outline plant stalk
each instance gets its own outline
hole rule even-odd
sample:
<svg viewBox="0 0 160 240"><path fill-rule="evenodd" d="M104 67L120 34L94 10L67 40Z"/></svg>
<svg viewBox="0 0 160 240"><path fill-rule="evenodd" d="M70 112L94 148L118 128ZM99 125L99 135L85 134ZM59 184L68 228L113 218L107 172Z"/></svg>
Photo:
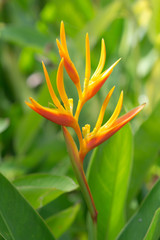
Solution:
<svg viewBox="0 0 160 240"><path fill-rule="evenodd" d="M95 228L96 228L97 222L97 211L94 203L93 198L91 194L87 180L83 170L82 162L80 160L78 150L76 145L72 137L68 131L65 127L62 127L63 129L64 136L65 138L68 151L75 174L77 179L80 186L81 191L85 200L90 213L93 221L94 227ZM96 238L94 239L96 240Z"/></svg>

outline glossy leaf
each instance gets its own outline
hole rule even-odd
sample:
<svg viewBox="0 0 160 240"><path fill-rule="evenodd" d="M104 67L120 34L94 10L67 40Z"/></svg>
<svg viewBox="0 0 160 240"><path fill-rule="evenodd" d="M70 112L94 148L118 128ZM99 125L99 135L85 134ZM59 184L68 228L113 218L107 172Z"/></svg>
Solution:
<svg viewBox="0 0 160 240"><path fill-rule="evenodd" d="M107 236L107 240L114 239L122 227L124 223L124 205L125 203L132 162L132 135L131 130L129 126L125 126L124 128L114 135L111 139L106 142L101 146L94 152L89 166L88 173L88 179L91 190L96 207L98 211L98 240L104 240Z"/></svg>
<svg viewBox="0 0 160 240"><path fill-rule="evenodd" d="M65 210L57 214L52 216L46 220L47 223L51 230L54 234L56 238L58 238L70 227L74 220L80 208L80 205L78 204Z"/></svg>
<svg viewBox="0 0 160 240"><path fill-rule="evenodd" d="M73 180L68 177L62 176L57 176L50 174L35 174L31 175L28 175L18 179L13 182L18 189L31 204L33 206L36 208L41 207L51 201L55 199L59 196L65 192L69 192L74 190L78 187L74 182Z"/></svg>
<svg viewBox="0 0 160 240"><path fill-rule="evenodd" d="M148 231L144 239L145 240L158 240L160 236L160 226L159 228L160 220L160 207L155 213L151 223L149 227Z"/></svg>
<svg viewBox="0 0 160 240"><path fill-rule="evenodd" d="M144 122L135 135L134 142L134 156L133 167L130 186L129 189L129 202L132 198L137 192L139 188L143 181L143 180L150 168L154 163L159 153L160 147L160 143L159 139L160 133L160 128L156 127L159 126L160 112L160 103L159 103L154 110L148 119Z"/></svg>
<svg viewBox="0 0 160 240"><path fill-rule="evenodd" d="M0 187L1 191L0 202L0 235L6 240L26 240L31 239L29 240L41 239L54 240L54 238L44 221L42 219L28 203L19 193L15 188L4 176L0 174Z"/></svg>
<svg viewBox="0 0 160 240"><path fill-rule="evenodd" d="M153 233L155 232L153 231L157 229L154 229L156 223L159 219L159 209L157 212L155 216L154 217L155 212L159 207L160 209L160 181L158 181L146 198L138 212L135 214L123 230L117 239L118 240L134 240L136 239L143 240L145 236L147 236L146 234L150 234L148 236L154 236L154 234L158 234L158 232ZM148 240L148 239L153 240L152 238L145 238ZM152 223L152 219L153 217L153 221Z"/></svg>

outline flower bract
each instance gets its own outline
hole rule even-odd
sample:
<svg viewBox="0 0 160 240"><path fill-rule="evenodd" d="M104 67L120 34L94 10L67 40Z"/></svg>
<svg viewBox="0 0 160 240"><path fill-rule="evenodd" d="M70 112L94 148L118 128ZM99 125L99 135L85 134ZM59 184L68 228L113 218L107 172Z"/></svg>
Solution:
<svg viewBox="0 0 160 240"><path fill-rule="evenodd" d="M111 67L103 71L104 66L106 57L106 53L104 39L102 39L101 46L101 52L99 62L97 67L95 71L91 77L91 67L90 50L89 37L86 33L86 61L84 82L83 87L83 92L80 82L79 74L75 66L70 58L67 46L65 32L64 24L65 23L61 22L60 33L60 40L61 41L57 40L57 44L59 51L61 59L58 69L56 82L61 101L57 97L53 88L46 68L43 62L42 63L45 77L49 92L51 96L55 108L50 108L42 106L32 98L30 98L31 103L27 102L26 103L29 107L42 116L51 121L62 126L69 127L73 128L78 136L79 142L79 158L81 162L82 162L88 152L108 139L140 112L144 106L144 104L133 109L127 113L120 117L119 116L122 107L123 99L123 90L121 93L116 107L111 117L106 123L102 125L105 112L105 110L111 97L115 87L112 88L107 95L102 105L98 119L93 130L90 130L90 125L88 124L80 128L78 121L80 113L84 104L96 94L100 89L106 81L112 72L114 68L120 60L119 58ZM65 90L63 75L63 68L65 68L70 78L76 86L79 98L75 113L73 113L73 99L68 98L67 94Z"/></svg>

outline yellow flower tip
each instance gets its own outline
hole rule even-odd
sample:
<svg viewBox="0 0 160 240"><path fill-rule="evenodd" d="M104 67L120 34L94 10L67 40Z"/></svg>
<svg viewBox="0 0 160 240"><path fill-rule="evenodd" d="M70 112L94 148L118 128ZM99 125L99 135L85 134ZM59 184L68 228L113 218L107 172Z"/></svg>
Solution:
<svg viewBox="0 0 160 240"><path fill-rule="evenodd" d="M86 147L88 150L89 151L94 148L96 147L108 139L118 131L125 125L130 121L143 109L146 104L145 103L133 109L127 113L120 117L108 128L109 127L105 128L103 127L102 126L101 131L98 132L98 134L93 136L94 135L89 136L86 142Z"/></svg>
<svg viewBox="0 0 160 240"><path fill-rule="evenodd" d="M64 54L64 50L59 40L57 38L56 41L59 52L61 58Z"/></svg>
<svg viewBox="0 0 160 240"><path fill-rule="evenodd" d="M59 38L56 38L56 42L59 49L59 45L61 45L59 40L57 39Z"/></svg>
<svg viewBox="0 0 160 240"><path fill-rule="evenodd" d="M64 27L64 23L62 19L61 21L60 28Z"/></svg>
<svg viewBox="0 0 160 240"><path fill-rule="evenodd" d="M115 88L115 85L109 92L106 97L102 105L98 119L95 127L92 133L92 135L95 135L98 131L100 128L103 121L104 116L106 108L112 95Z"/></svg>
<svg viewBox="0 0 160 240"><path fill-rule="evenodd" d="M115 86L113 86L109 93L111 96L115 88Z"/></svg>
<svg viewBox="0 0 160 240"><path fill-rule="evenodd" d="M121 58L119 58L116 62L111 65L104 73L103 72L101 77L104 78L109 76L112 72L115 66L120 62Z"/></svg>
<svg viewBox="0 0 160 240"><path fill-rule="evenodd" d="M86 64L85 73L84 88L84 92L88 86L89 81L91 72L91 68L90 57L90 50L89 37L87 32L86 37Z"/></svg>
<svg viewBox="0 0 160 240"><path fill-rule="evenodd" d="M70 78L76 86L79 96L81 96L81 89L79 76L77 71L74 65L69 56L68 50L67 47L65 34L65 30L63 22L61 22L60 35L61 44L57 38L56 40L59 51L60 57L63 58L64 58L64 65L67 72Z"/></svg>
<svg viewBox="0 0 160 240"><path fill-rule="evenodd" d="M65 51L63 47L65 47L61 45L58 39L55 41L57 41L57 45L59 50L60 57L63 58L64 58L64 65L67 72L70 78L77 87L80 82L79 76L77 71L74 65L66 51Z"/></svg>
<svg viewBox="0 0 160 240"><path fill-rule="evenodd" d="M96 81L98 77L101 73L104 67L106 58L106 52L105 43L104 39L102 39L101 44L101 52L99 62L97 67L94 73L91 78L92 83L93 82Z"/></svg>
<svg viewBox="0 0 160 240"><path fill-rule="evenodd" d="M58 109L63 110L64 110L63 106L62 106L57 97L54 91L50 80L49 75L45 66L44 62L42 60L42 64L45 77L49 92L53 102Z"/></svg>
<svg viewBox="0 0 160 240"><path fill-rule="evenodd" d="M111 117L110 118L105 124L102 128L104 127L108 129L109 128L112 126L118 117L120 113L122 107L123 99L123 92L122 90L116 107Z"/></svg>
<svg viewBox="0 0 160 240"><path fill-rule="evenodd" d="M121 61L121 58L120 58L110 67L113 68Z"/></svg>
<svg viewBox="0 0 160 240"><path fill-rule="evenodd" d="M103 62L105 63L106 55L106 51L105 42L103 38L102 37L101 44L101 50L103 58Z"/></svg>
<svg viewBox="0 0 160 240"><path fill-rule="evenodd" d="M69 59L69 53L68 52L66 40L65 31L64 25L63 21L61 21L60 32L60 37L61 43L65 52L66 55Z"/></svg>
<svg viewBox="0 0 160 240"><path fill-rule="evenodd" d="M60 38L62 41L65 37L65 32L64 23L65 22L61 21L60 30Z"/></svg>
<svg viewBox="0 0 160 240"><path fill-rule="evenodd" d="M60 30L60 38L61 40L65 39L65 30L64 23L65 22L61 21Z"/></svg>
<svg viewBox="0 0 160 240"><path fill-rule="evenodd" d="M121 58L117 60L110 68L105 71L100 75L97 76L97 75L101 69L97 67L98 70L96 70L89 83L88 88L85 95L85 101L87 101L93 97L100 89L108 78L112 72L114 67L116 66L121 59ZM102 56L101 58L103 58ZM95 74L96 72L96 76ZM93 77L94 75L94 79ZM100 61L101 63L101 60Z"/></svg>
<svg viewBox="0 0 160 240"><path fill-rule="evenodd" d="M58 68L57 77L57 88L59 92L59 94L63 103L64 103L65 109L70 112L70 107L67 94L66 93L64 85L63 77L63 73L64 59L62 58Z"/></svg>
<svg viewBox="0 0 160 240"><path fill-rule="evenodd" d="M29 97L30 100L32 104L35 108L40 109L43 107L31 97Z"/></svg>
<svg viewBox="0 0 160 240"><path fill-rule="evenodd" d="M31 98L30 96L29 99L32 103L33 99L32 96Z"/></svg>
<svg viewBox="0 0 160 240"><path fill-rule="evenodd" d="M83 128L82 126L82 132L85 139L86 139L88 135L90 132L90 124L86 124Z"/></svg>
<svg viewBox="0 0 160 240"><path fill-rule="evenodd" d="M25 100L25 104L29 106L31 108L34 106L30 103L26 101Z"/></svg>

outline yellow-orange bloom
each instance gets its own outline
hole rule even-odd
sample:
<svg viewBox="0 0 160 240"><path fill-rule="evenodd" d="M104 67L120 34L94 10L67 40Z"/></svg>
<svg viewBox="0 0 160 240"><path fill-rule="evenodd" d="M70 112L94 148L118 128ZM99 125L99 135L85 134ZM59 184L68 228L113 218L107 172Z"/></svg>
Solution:
<svg viewBox="0 0 160 240"><path fill-rule="evenodd" d="M101 45L101 53L99 62L97 68L91 77L91 67L90 50L89 37L86 33L86 62L84 84L84 88L82 92L80 82L79 75L73 63L70 58L68 51L66 42L65 31L63 22L61 22L60 35L60 43L57 39L57 43L61 59L58 69L57 74L57 87L61 100L63 104L61 104L54 91L47 71L45 66L43 62L42 63L45 76L50 95L56 108L54 109L44 107L37 103L34 99L30 98L31 103L26 102L27 105L39 114L51 121L58 124L63 126L72 127L75 131L78 137L80 146L79 151L79 155L81 162L89 151L108 139L122 127L127 123L141 111L144 106L144 104L132 110L121 117L118 117L121 111L123 100L123 90L121 93L116 107L112 115L108 121L101 127L103 121L104 113L115 87L112 88L106 97L102 106L100 112L97 122L94 129L90 133L90 125L86 123L81 132L78 122L79 115L84 104L96 94L100 89L112 72L114 68L120 60L120 59L115 62L112 66L103 72L102 71L105 63L106 55L105 44L103 38ZM69 76L75 85L77 89L79 95L79 99L77 107L75 113L73 113L73 99L69 99L66 93L64 85L63 76L63 66L64 66Z"/></svg>
<svg viewBox="0 0 160 240"><path fill-rule="evenodd" d="M31 103L27 102L26 103L27 105L39 114L51 121L56 123L60 125L66 126L73 127L75 123L75 120L72 114L72 106L70 106L70 102L68 98L67 97L63 84L63 59L62 59L59 66L57 76L57 84L58 90L62 89L59 92L62 100L64 104L64 106L62 106L53 89L52 86L48 73L43 62L42 63L46 80L50 94L54 104L57 108L58 109L53 109L45 107L42 106L38 103L32 98L30 98Z"/></svg>

